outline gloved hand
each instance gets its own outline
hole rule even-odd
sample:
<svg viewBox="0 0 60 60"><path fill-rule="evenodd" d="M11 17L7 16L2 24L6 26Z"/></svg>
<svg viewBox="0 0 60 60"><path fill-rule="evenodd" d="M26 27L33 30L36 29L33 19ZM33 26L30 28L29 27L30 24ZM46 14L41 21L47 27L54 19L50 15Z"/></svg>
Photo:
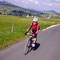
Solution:
<svg viewBox="0 0 60 60"><path fill-rule="evenodd" d="M27 33L27 31L25 34L26 37Z"/></svg>

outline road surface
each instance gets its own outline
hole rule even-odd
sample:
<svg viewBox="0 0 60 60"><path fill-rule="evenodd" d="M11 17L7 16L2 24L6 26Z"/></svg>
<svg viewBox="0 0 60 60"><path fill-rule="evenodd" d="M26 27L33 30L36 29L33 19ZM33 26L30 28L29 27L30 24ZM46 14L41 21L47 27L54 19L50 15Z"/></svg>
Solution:
<svg viewBox="0 0 60 60"><path fill-rule="evenodd" d="M25 56L24 53L24 46L26 42L26 40L25 40L22 42L14 45L9 48L7 48L2 51L0 51L0 60L60 60L60 25L56 26L52 28L45 30L46 31L41 31L38 36L38 41L36 42L40 43L37 45L39 45L35 51L32 50L32 51Z"/></svg>

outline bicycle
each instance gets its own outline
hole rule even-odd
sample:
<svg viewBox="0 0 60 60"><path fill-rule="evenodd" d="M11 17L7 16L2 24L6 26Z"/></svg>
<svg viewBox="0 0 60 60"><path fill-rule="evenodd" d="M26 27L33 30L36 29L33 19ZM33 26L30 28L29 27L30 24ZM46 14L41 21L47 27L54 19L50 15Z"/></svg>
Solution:
<svg viewBox="0 0 60 60"><path fill-rule="evenodd" d="M24 53L25 55L29 53L34 47L35 49L36 44L33 43L33 42L35 35L36 34L31 34L28 40L27 41L26 45L25 46Z"/></svg>

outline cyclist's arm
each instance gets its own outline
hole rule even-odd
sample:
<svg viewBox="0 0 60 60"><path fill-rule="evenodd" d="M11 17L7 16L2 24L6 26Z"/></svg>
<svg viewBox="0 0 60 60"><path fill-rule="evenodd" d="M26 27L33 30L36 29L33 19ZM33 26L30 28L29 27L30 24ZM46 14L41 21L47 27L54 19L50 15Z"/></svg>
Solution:
<svg viewBox="0 0 60 60"><path fill-rule="evenodd" d="M26 32L29 33L27 32L31 29L32 25L31 23L30 25Z"/></svg>
<svg viewBox="0 0 60 60"><path fill-rule="evenodd" d="M36 34L38 34L40 29L40 27L38 23L37 28Z"/></svg>

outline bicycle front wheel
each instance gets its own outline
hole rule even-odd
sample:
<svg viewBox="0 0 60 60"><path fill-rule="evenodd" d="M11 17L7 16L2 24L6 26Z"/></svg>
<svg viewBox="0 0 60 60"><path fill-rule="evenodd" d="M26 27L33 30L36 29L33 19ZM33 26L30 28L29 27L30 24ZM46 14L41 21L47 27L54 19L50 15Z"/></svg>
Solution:
<svg viewBox="0 0 60 60"><path fill-rule="evenodd" d="M24 49L24 53L25 55L29 53L27 52L29 52L31 48L30 49L31 41L29 39L26 44Z"/></svg>

